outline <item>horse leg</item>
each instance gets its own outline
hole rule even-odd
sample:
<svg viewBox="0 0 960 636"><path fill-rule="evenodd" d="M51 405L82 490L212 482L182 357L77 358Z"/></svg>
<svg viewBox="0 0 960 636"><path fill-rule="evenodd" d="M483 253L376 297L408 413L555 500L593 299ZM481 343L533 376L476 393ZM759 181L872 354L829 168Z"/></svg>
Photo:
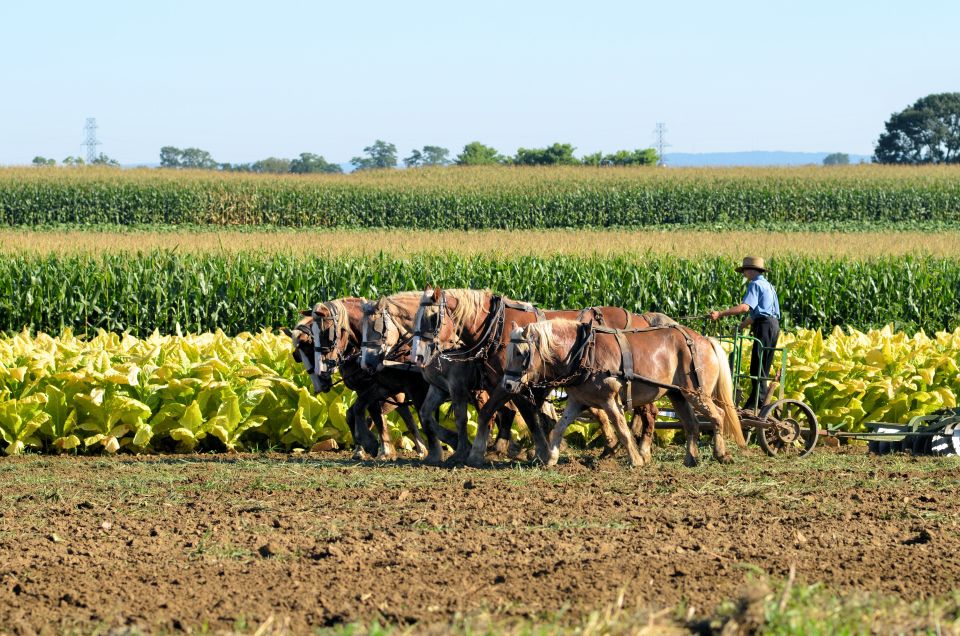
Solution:
<svg viewBox="0 0 960 636"><path fill-rule="evenodd" d="M602 408L613 423L615 431L620 443L626 450L629 462L631 467L643 466L644 462L640 454L633 436L626 422L625 417L615 399L611 398Z"/></svg>
<svg viewBox="0 0 960 636"><path fill-rule="evenodd" d="M465 461L467 465L478 467L483 465L491 427L496 412L505 400L504 393L499 387L486 397L482 395L477 397L478 419L478 424L476 436L470 448Z"/></svg>
<svg viewBox="0 0 960 636"><path fill-rule="evenodd" d="M672 393L669 397L674 407L677 416L683 424L683 428L686 439L686 453L684 461L684 465L688 467L693 467L697 466L699 462L698 458L699 422L698 418L693 408L682 395Z"/></svg>
<svg viewBox="0 0 960 636"><path fill-rule="evenodd" d="M396 459L397 455L386 419L384 414L390 411L387 405L377 399L368 406L368 411L377 429L380 439L380 447L376 459L383 461L391 461Z"/></svg>
<svg viewBox="0 0 960 636"><path fill-rule="evenodd" d="M353 459L358 460L367 460L378 452L378 444L370 433L365 416L366 406L366 400L359 396L347 411L346 418L354 440L354 450Z"/></svg>
<svg viewBox="0 0 960 636"><path fill-rule="evenodd" d="M652 445L655 428L656 419L658 411L655 405L653 403L640 406L636 411L635 409L633 421L635 425L639 421L640 426L639 441L639 452L645 463L648 464L652 462Z"/></svg>
<svg viewBox="0 0 960 636"><path fill-rule="evenodd" d="M436 413L438 408L447 398L447 392L432 384L420 409L421 418L427 438L428 446L427 456L424 460L426 464L437 465L443 460L443 453L438 433L440 426L437 420Z"/></svg>
<svg viewBox="0 0 960 636"><path fill-rule="evenodd" d="M546 432L547 426L544 420L550 419L555 416L556 411L546 399L550 392L532 391L533 400L515 396L512 401L517 408L527 427L530 432L534 445L537 458L545 464L549 457L548 441ZM558 421L553 422L553 427L557 427Z"/></svg>
<svg viewBox="0 0 960 636"><path fill-rule="evenodd" d="M495 454L502 457L508 453L512 439L511 435L514 421L517 413L513 408L506 406L498 410L497 419L497 425L498 435L492 447Z"/></svg>
<svg viewBox="0 0 960 636"><path fill-rule="evenodd" d="M469 454L471 449L471 444L468 435L467 427L468 421L468 401L465 396L457 397L452 396L452 403L451 407L454 411L457 427L457 446L453 455L448 459L448 463L453 464L459 464L464 462Z"/></svg>
<svg viewBox="0 0 960 636"><path fill-rule="evenodd" d="M582 411L584 405L573 396L568 395L567 405L561 417L552 430L550 435L546 461L544 463L548 466L553 466L557 464L559 457L559 449L562 442L564 433L569 426L579 415Z"/></svg>
<svg viewBox="0 0 960 636"><path fill-rule="evenodd" d="M696 404L699 408L710 421L714 427L712 439L713 441L713 455L716 461L726 464L733 463L733 459L726 448L724 437L722 433L722 415L715 406L707 399L699 399Z"/></svg>
<svg viewBox="0 0 960 636"><path fill-rule="evenodd" d="M420 429L415 420L411 412L407 403L403 402L397 407L397 411L413 439L414 449L420 459L423 459L427 453L427 447L424 442Z"/></svg>
<svg viewBox="0 0 960 636"><path fill-rule="evenodd" d="M601 409L592 406L589 410L599 423L604 439L604 449L599 457L602 459L614 455L618 444L616 433L610 422L605 412Z"/></svg>

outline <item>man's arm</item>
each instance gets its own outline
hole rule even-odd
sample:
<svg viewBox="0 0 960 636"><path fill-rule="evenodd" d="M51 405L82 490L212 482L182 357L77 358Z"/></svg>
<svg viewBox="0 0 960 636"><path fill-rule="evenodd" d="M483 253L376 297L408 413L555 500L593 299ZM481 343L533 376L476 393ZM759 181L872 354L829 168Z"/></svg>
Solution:
<svg viewBox="0 0 960 636"><path fill-rule="evenodd" d="M720 311L711 311L708 316L715 321L723 317L730 316L741 315L739 314L749 313L751 307L745 303L740 304Z"/></svg>

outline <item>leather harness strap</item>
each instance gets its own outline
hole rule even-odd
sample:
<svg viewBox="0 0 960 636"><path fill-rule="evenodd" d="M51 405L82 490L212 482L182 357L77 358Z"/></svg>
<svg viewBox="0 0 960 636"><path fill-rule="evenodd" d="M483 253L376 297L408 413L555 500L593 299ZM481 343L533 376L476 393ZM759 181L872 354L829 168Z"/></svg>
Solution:
<svg viewBox="0 0 960 636"><path fill-rule="evenodd" d="M620 329L615 332L616 339L621 352L621 368L624 378L624 404L626 413L633 411L632 389L631 382L634 375L633 368L633 359L632 350L624 334Z"/></svg>
<svg viewBox="0 0 960 636"><path fill-rule="evenodd" d="M546 319L544 312L538 307L532 303L520 302L503 298L502 302L504 307L520 311L535 313L538 322L544 322Z"/></svg>

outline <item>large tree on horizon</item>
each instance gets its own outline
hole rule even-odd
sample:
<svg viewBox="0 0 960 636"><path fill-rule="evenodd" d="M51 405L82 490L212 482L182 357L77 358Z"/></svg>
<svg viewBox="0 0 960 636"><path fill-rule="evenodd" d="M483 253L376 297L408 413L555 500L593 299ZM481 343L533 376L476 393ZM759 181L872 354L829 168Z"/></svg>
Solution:
<svg viewBox="0 0 960 636"><path fill-rule="evenodd" d="M880 135L875 149L874 160L879 163L914 164L960 163L960 92L927 95L899 113L894 113L885 125L885 132Z"/></svg>

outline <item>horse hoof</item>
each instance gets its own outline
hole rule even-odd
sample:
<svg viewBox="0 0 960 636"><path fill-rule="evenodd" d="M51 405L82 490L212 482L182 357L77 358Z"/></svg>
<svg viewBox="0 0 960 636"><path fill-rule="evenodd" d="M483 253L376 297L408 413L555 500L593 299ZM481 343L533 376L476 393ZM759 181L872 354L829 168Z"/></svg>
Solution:
<svg viewBox="0 0 960 636"><path fill-rule="evenodd" d="M717 461L722 464L734 464L734 459L729 453L717 458Z"/></svg>
<svg viewBox="0 0 960 636"><path fill-rule="evenodd" d="M486 462L484 457L472 453L466 457L465 464L475 468L479 468L484 466Z"/></svg>
<svg viewBox="0 0 960 636"><path fill-rule="evenodd" d="M615 455L615 447L604 447L603 451L599 457L599 459L604 459L611 456Z"/></svg>
<svg viewBox="0 0 960 636"><path fill-rule="evenodd" d="M367 461L370 459L370 455L362 448L359 448L354 451L352 458L356 461Z"/></svg>
<svg viewBox="0 0 960 636"><path fill-rule="evenodd" d="M697 459L691 456L687 456L684 460L684 466L689 468L693 468L697 467L699 463Z"/></svg>
<svg viewBox="0 0 960 636"><path fill-rule="evenodd" d="M443 462L442 453L428 453L424 459L424 463L431 466L438 466Z"/></svg>
<svg viewBox="0 0 960 636"><path fill-rule="evenodd" d="M381 452L376 456L376 460L386 462L394 461L398 458L396 452L385 453Z"/></svg>
<svg viewBox="0 0 960 636"><path fill-rule="evenodd" d="M508 455L512 444L510 440L502 439L498 439L494 445L492 450L497 456L504 457Z"/></svg>

